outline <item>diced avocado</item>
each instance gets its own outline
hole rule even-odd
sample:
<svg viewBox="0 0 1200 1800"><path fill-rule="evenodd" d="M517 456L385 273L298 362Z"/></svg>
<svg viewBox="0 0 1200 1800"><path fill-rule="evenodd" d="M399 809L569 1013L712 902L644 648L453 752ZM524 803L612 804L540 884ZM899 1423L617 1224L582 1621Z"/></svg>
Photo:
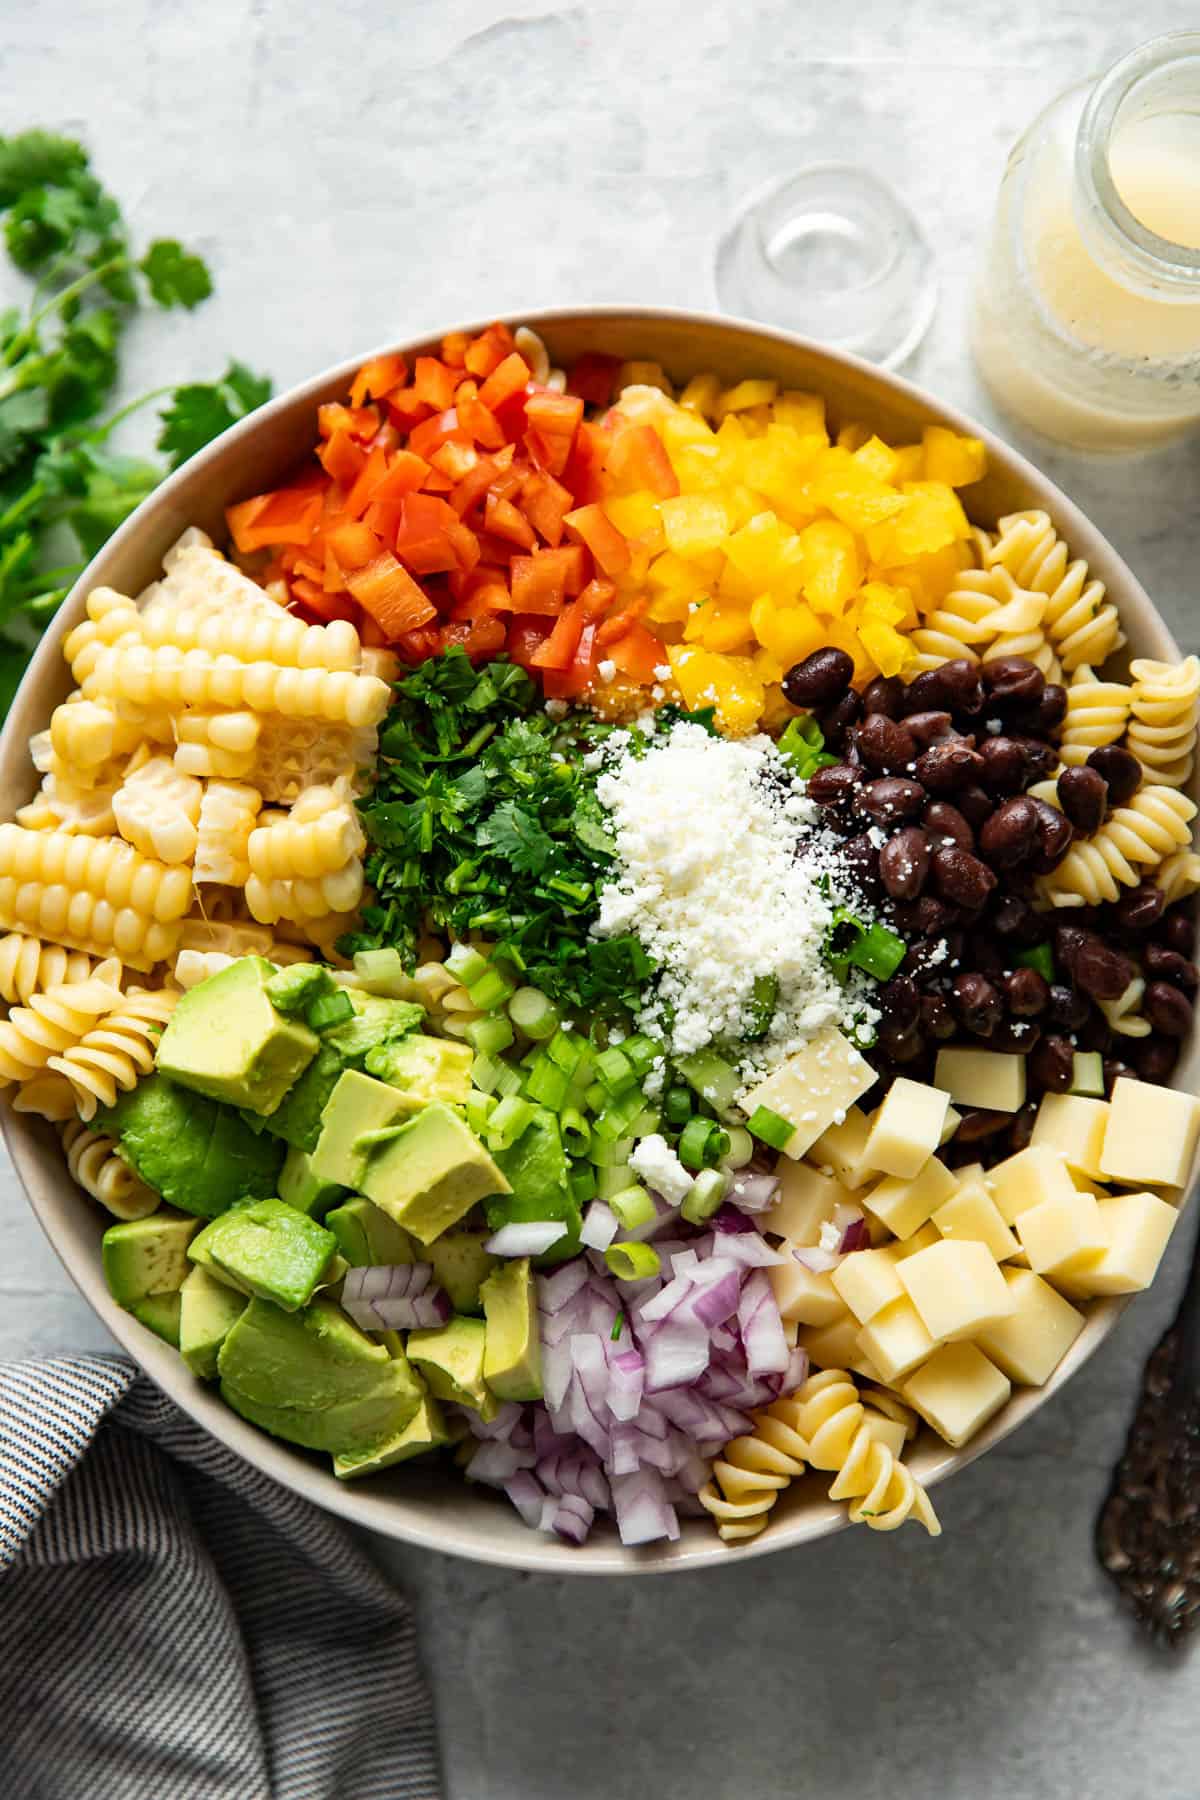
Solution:
<svg viewBox="0 0 1200 1800"><path fill-rule="evenodd" d="M346 1191L338 1184L323 1181L313 1172L311 1156L306 1152L293 1146L288 1150L278 1181L278 1196L298 1210L319 1219Z"/></svg>
<svg viewBox="0 0 1200 1800"><path fill-rule="evenodd" d="M395 1437L411 1422L426 1393L407 1360L391 1356L385 1346L372 1342L330 1301L318 1300L294 1313L286 1313L262 1299L253 1299L227 1336L217 1359L224 1398L241 1415L278 1436L312 1449L344 1454L367 1450Z"/></svg>
<svg viewBox="0 0 1200 1800"><path fill-rule="evenodd" d="M264 1197L274 1193L283 1152L279 1142L269 1137L259 1138L235 1111L221 1106L156 1074L142 1081L97 1116L95 1125L119 1139L124 1154L139 1176L178 1209L205 1218L214 1217L244 1197Z"/></svg>
<svg viewBox="0 0 1200 1800"><path fill-rule="evenodd" d="M304 1023L276 1012L265 989L275 972L273 966L262 957L248 956L236 961L182 995L160 1041L156 1059L158 1068L178 1083L204 1095L262 1115L271 1114L318 1051L318 1038Z"/></svg>
<svg viewBox="0 0 1200 1800"><path fill-rule="evenodd" d="M360 1189L372 1145L363 1138L402 1122L408 1117L408 1110L396 1090L356 1070L346 1070L340 1075L322 1114L321 1132L312 1156L312 1169L318 1179L353 1189Z"/></svg>
<svg viewBox="0 0 1200 1800"><path fill-rule="evenodd" d="M338 1244L334 1235L312 1219L275 1197L232 1208L203 1228L188 1250L193 1262L211 1268L247 1294L269 1300L290 1313L307 1304L327 1274Z"/></svg>
<svg viewBox="0 0 1200 1800"><path fill-rule="evenodd" d="M267 997L279 1012L303 1017L312 1002L320 996L337 992L337 987L327 967L318 963L297 963L280 969L269 978L265 985Z"/></svg>
<svg viewBox="0 0 1200 1800"><path fill-rule="evenodd" d="M425 1018L425 1011L419 1004L348 989L347 993L353 1008L354 1016L326 1031L322 1041L336 1051L345 1066L362 1067L364 1058L371 1049L403 1039L418 1030Z"/></svg>
<svg viewBox="0 0 1200 1800"><path fill-rule="evenodd" d="M411 1421L402 1431L371 1450L338 1454L333 1457L334 1474L341 1479L350 1479L374 1473L442 1446L449 1441L445 1420L437 1401L430 1396L423 1399Z"/></svg>
<svg viewBox="0 0 1200 1800"><path fill-rule="evenodd" d="M487 1387L483 1373L486 1344L486 1327L482 1320L455 1316L443 1326L409 1332L407 1343L408 1358L424 1377L435 1397L469 1407L478 1412L485 1422L494 1417L498 1409L496 1398Z"/></svg>
<svg viewBox="0 0 1200 1800"><path fill-rule="evenodd" d="M224 1339L247 1305L246 1297L212 1275L206 1268L197 1265L192 1267L180 1290L179 1349L190 1370L201 1379L216 1379L218 1354Z"/></svg>
<svg viewBox="0 0 1200 1800"><path fill-rule="evenodd" d="M484 1378L491 1389L501 1400L526 1402L540 1399L543 1395L537 1296L528 1258L510 1260L494 1270L481 1288L486 1324Z"/></svg>
<svg viewBox="0 0 1200 1800"><path fill-rule="evenodd" d="M171 1293L180 1289L190 1266L187 1257L189 1243L200 1228L198 1220L160 1210L147 1217L118 1223L107 1228L102 1239L102 1263L109 1290L116 1301L126 1308L147 1296Z"/></svg>
<svg viewBox="0 0 1200 1800"><path fill-rule="evenodd" d="M470 1094L473 1053L468 1044L416 1034L368 1050L365 1061L367 1071L397 1088L410 1099L410 1111L436 1100L462 1105Z"/></svg>
<svg viewBox="0 0 1200 1800"><path fill-rule="evenodd" d="M395 1134L371 1151L360 1185L363 1192L423 1244L429 1244L461 1219L474 1204L488 1195L508 1192L508 1183L503 1173L461 1118L444 1103L430 1103Z"/></svg>
<svg viewBox="0 0 1200 1800"><path fill-rule="evenodd" d="M569 1186L569 1168L556 1115L541 1107L510 1148L497 1153L496 1160L511 1186L511 1194L488 1200L485 1215L493 1232L510 1223L538 1221L563 1221L568 1227L567 1235L556 1242L537 1262L552 1265L579 1252L580 1207Z"/></svg>
<svg viewBox="0 0 1200 1800"><path fill-rule="evenodd" d="M481 1231L457 1230L445 1233L421 1252L421 1259L426 1259L433 1265L435 1282L444 1289L455 1313L476 1314L481 1313L480 1287L498 1261L484 1247L488 1233Z"/></svg>
<svg viewBox="0 0 1200 1800"><path fill-rule="evenodd" d="M179 1291L174 1293L150 1295L133 1302L128 1309L135 1318L172 1347L178 1349L180 1340L181 1298Z"/></svg>
<svg viewBox="0 0 1200 1800"><path fill-rule="evenodd" d="M316 1055L296 1082L287 1092L276 1109L262 1121L262 1128L299 1150L311 1153L316 1149L322 1127L322 1114L343 1071L343 1062L332 1048L322 1043Z"/></svg>
<svg viewBox="0 0 1200 1800"><path fill-rule="evenodd" d="M325 1228L334 1234L341 1254L351 1266L360 1267L375 1265L389 1266L414 1262L424 1257L408 1234L377 1206L361 1196L354 1196L329 1212L324 1219Z"/></svg>

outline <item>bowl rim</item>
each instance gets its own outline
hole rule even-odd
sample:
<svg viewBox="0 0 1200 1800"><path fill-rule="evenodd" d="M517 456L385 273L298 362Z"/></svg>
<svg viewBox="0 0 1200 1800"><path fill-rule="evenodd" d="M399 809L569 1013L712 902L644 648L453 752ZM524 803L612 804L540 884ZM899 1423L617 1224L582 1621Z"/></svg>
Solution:
<svg viewBox="0 0 1200 1800"><path fill-rule="evenodd" d="M0 1107L0 1127L24 1196L70 1279L126 1353L193 1420L228 1448L302 1497L352 1523L404 1543L490 1565L545 1574L612 1575L682 1572L730 1565L730 1548L710 1529L698 1543L686 1532L678 1543L628 1550L607 1535L578 1550L526 1529L494 1542L468 1524L457 1526L448 1507L432 1521L407 1517L390 1492L339 1481L312 1459L253 1427L225 1406L214 1388L195 1380L177 1353L147 1331L107 1293L98 1256L79 1257L52 1230L49 1188L38 1168L39 1123ZM1091 564L1099 559L1121 587L1163 657L1181 656L1170 629L1124 559L1060 486L990 428L908 378L784 329L699 309L606 302L506 312L530 329L617 324L681 326L732 340L767 340L784 352L849 370L906 405L985 443L990 469L999 466L1039 492L1058 532ZM100 569L119 558L160 514L169 514L177 496L274 423L344 387L363 362L388 352L420 353L450 331L479 332L491 318L395 338L329 366L273 397L166 477L88 562L38 646L0 732L0 779L26 764L29 732L45 726L42 690L61 669L61 642ZM961 1450L938 1443L919 1459L920 1479L930 1487L970 1464L1030 1418L1082 1367L1112 1330L1130 1297L1092 1301L1084 1331L1043 1388L1017 1388L998 1415ZM847 1527L844 1507L814 1501L792 1516L784 1513L760 1536L736 1547L739 1561L811 1543Z"/></svg>

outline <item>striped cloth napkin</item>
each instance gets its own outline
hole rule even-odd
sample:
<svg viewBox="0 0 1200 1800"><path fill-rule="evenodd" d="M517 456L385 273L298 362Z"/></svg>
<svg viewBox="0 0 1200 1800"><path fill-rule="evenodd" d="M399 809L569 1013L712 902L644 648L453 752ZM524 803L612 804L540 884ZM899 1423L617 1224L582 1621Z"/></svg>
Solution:
<svg viewBox="0 0 1200 1800"><path fill-rule="evenodd" d="M418 1665L413 1617L405 1600L374 1568L342 1524L262 1476L190 1421L122 1357L82 1356L0 1367L0 1788L18 1800L388 1800L439 1800L434 1711Z"/></svg>

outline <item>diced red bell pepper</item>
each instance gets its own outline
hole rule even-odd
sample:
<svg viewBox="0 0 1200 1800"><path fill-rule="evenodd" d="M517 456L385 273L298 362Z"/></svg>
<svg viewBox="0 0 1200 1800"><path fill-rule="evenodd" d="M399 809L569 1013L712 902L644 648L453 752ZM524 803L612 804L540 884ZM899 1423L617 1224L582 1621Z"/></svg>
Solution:
<svg viewBox="0 0 1200 1800"><path fill-rule="evenodd" d="M402 564L386 549L372 563L347 575L347 584L354 597L376 621L391 640L424 625L436 616L436 609Z"/></svg>
<svg viewBox="0 0 1200 1800"><path fill-rule="evenodd" d="M422 458L405 449L395 450L389 457L387 474L373 493L373 500L383 502L397 501L421 488L429 476L431 466Z"/></svg>
<svg viewBox="0 0 1200 1800"><path fill-rule="evenodd" d="M555 547L561 542L565 518L572 504L572 497L568 490L550 474L543 470L535 470L525 479L521 489L521 506L525 516L548 545Z"/></svg>
<svg viewBox="0 0 1200 1800"><path fill-rule="evenodd" d="M336 526L325 533L326 550L333 555L343 569L361 568L374 559L382 548L378 535L364 522L347 522Z"/></svg>
<svg viewBox="0 0 1200 1800"><path fill-rule="evenodd" d="M463 394L463 388L469 384L463 383L455 394L455 408L462 427L472 440L485 450L498 450L504 445L505 439L503 430L492 411L480 401L477 395Z"/></svg>
<svg viewBox="0 0 1200 1800"><path fill-rule="evenodd" d="M412 387L414 396L439 413L452 407L458 377L457 372L435 358L418 356L415 360Z"/></svg>
<svg viewBox="0 0 1200 1800"><path fill-rule="evenodd" d="M462 622L451 622L444 627L441 634L444 648L460 645L472 660L491 657L504 648L508 629L503 619L493 615Z"/></svg>
<svg viewBox="0 0 1200 1800"><path fill-rule="evenodd" d="M555 616L561 611L565 598L564 571L559 560L560 552L547 550L528 556L514 556L511 565L511 582L514 609L521 613Z"/></svg>
<svg viewBox="0 0 1200 1800"><path fill-rule="evenodd" d="M614 356L588 352L578 358L570 372L567 387L570 394L579 396L587 405L606 407L611 401L620 360Z"/></svg>
<svg viewBox="0 0 1200 1800"><path fill-rule="evenodd" d="M587 546L600 570L607 575L616 575L628 568L631 560L629 542L609 519L599 504L592 503L567 514L563 522L568 537Z"/></svg>
<svg viewBox="0 0 1200 1800"><path fill-rule="evenodd" d="M442 340L441 349L442 360L453 369L460 370L465 366L466 351L471 341L465 332L455 332L446 335Z"/></svg>
<svg viewBox="0 0 1200 1800"><path fill-rule="evenodd" d="M566 466L562 473L563 482L574 498L576 506L594 503L604 498L606 491L604 468L610 444L610 434L600 425L585 421L578 428Z"/></svg>
<svg viewBox="0 0 1200 1800"><path fill-rule="evenodd" d="M415 394L411 386L391 391L386 400L388 419L403 433L407 433L417 424L428 418L433 410Z"/></svg>
<svg viewBox="0 0 1200 1800"><path fill-rule="evenodd" d="M635 425L622 421L614 432L606 461L606 471L616 483L630 490L646 489L662 498L679 496L679 484L665 447L657 432L650 425Z"/></svg>
<svg viewBox="0 0 1200 1800"><path fill-rule="evenodd" d="M352 486L360 473L367 459L366 454L346 427L339 425L317 451L318 459L332 480L348 488Z"/></svg>
<svg viewBox="0 0 1200 1800"><path fill-rule="evenodd" d="M449 535L449 526L460 527L458 516L446 502L427 492L407 495L400 503L401 511L393 542L396 554L409 569L418 574L427 575L454 569L459 566L459 558Z"/></svg>
<svg viewBox="0 0 1200 1800"><path fill-rule="evenodd" d="M493 324L468 344L464 356L464 365L470 374L480 379L488 377L514 348L514 339L508 327L498 322Z"/></svg>
<svg viewBox="0 0 1200 1800"><path fill-rule="evenodd" d="M431 465L445 475L456 485L474 466L478 459L475 451L469 444L453 439L448 439L430 457Z"/></svg>
<svg viewBox="0 0 1200 1800"><path fill-rule="evenodd" d="M329 438L340 426L346 428L358 441L366 441L374 437L380 426L379 408L373 405L349 407L339 402L323 404L318 410L318 427L321 437Z"/></svg>
<svg viewBox="0 0 1200 1800"><path fill-rule="evenodd" d="M542 617L515 616L509 625L506 645L510 658L520 666L527 668L532 667L532 659L551 630L548 620Z"/></svg>
<svg viewBox="0 0 1200 1800"><path fill-rule="evenodd" d="M380 446L370 452L363 467L346 497L343 509L346 517L353 520L360 519L377 495L389 472L387 454Z"/></svg>
<svg viewBox="0 0 1200 1800"><path fill-rule="evenodd" d="M526 397L525 408L527 428L524 442L533 462L553 475L560 476L567 465L576 432L582 419L583 399L539 389Z"/></svg>
<svg viewBox="0 0 1200 1800"><path fill-rule="evenodd" d="M330 594L315 584L302 581L290 584L289 592L294 600L321 622L327 623L337 620L347 620L357 624L360 617L359 608L344 594Z"/></svg>
<svg viewBox="0 0 1200 1800"><path fill-rule="evenodd" d="M303 545L309 542L320 518L323 501L320 491L297 485L233 505L227 509L226 518L236 547L241 554L248 554L259 549L281 545Z"/></svg>
<svg viewBox="0 0 1200 1800"><path fill-rule="evenodd" d="M589 582L580 595L579 599L588 620L598 620L608 610L617 592L612 582L597 578Z"/></svg>
<svg viewBox="0 0 1200 1800"><path fill-rule="evenodd" d="M479 403L493 411L514 396L521 393L530 379L530 369L523 357L513 350L490 373L480 389Z"/></svg>
<svg viewBox="0 0 1200 1800"><path fill-rule="evenodd" d="M401 633L394 641L394 646L403 660L410 664L416 664L440 653L442 646L442 634L440 626L425 626Z"/></svg>
<svg viewBox="0 0 1200 1800"><path fill-rule="evenodd" d="M450 407L414 426L409 435L409 446L412 451L428 460L432 453L448 440L455 439L464 444L470 443L469 435L459 422L456 408Z"/></svg>
<svg viewBox="0 0 1200 1800"><path fill-rule="evenodd" d="M485 507L485 527L490 534L509 541L529 550L533 549L536 543L536 536L530 524L509 500L496 498L490 491Z"/></svg>
<svg viewBox="0 0 1200 1800"><path fill-rule="evenodd" d="M351 386L350 397L352 406L360 408L368 397L381 398L404 383L407 377L407 365L403 356L393 352L370 360L359 369Z"/></svg>
<svg viewBox="0 0 1200 1800"><path fill-rule="evenodd" d="M545 670L542 677L543 691L548 699L573 699L584 695L594 686L596 678L596 625L590 622L584 625L572 662L565 671Z"/></svg>
<svg viewBox="0 0 1200 1800"><path fill-rule="evenodd" d="M573 600L565 605L550 634L531 658L533 666L545 670L565 670L574 658L582 632L587 621L582 600Z"/></svg>
<svg viewBox="0 0 1200 1800"><path fill-rule="evenodd" d="M663 644L639 623L632 622L627 630L606 648L607 655L622 673L640 686L649 686L657 679L656 670L667 663L667 654ZM598 640L603 630L602 626L597 634Z"/></svg>
<svg viewBox="0 0 1200 1800"><path fill-rule="evenodd" d="M485 456L477 458L474 465L455 486L449 497L449 503L462 518L486 493L490 485L500 473L494 460Z"/></svg>

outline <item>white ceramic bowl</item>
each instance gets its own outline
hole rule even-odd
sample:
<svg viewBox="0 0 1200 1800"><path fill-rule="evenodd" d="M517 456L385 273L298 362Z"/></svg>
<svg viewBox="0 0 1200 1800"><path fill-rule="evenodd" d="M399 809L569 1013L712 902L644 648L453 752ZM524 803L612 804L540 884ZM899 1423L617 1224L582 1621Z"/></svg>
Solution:
<svg viewBox="0 0 1200 1800"><path fill-rule="evenodd" d="M105 1222L100 1210L69 1180L56 1137L47 1125L3 1109L3 1133L34 1212L74 1281L119 1342L184 1410L247 1461L314 1502L384 1535L481 1561L538 1571L613 1574L693 1569L810 1542L842 1527L845 1508L829 1503L816 1477L803 1480L783 1495L765 1532L743 1547L724 1547L707 1519L685 1521L678 1543L629 1551L603 1526L578 1550L526 1529L502 1495L468 1484L450 1467L408 1465L361 1482L339 1483L326 1459L276 1441L238 1418L211 1388L194 1379L178 1355L113 1303L100 1272L99 1241ZM989 432L901 379L785 333L690 312L602 307L527 316L557 363L568 365L586 349L660 362L676 381L712 368L726 381L760 375L825 394L833 421L864 419L892 442L911 441L931 421L983 438L990 454L988 476L964 497L977 522L991 525L1003 513L1033 507L1046 509L1076 555L1084 556L1116 602L1134 654L1176 658L1179 649L1138 581L1105 539L1054 484ZM7 815L34 790L26 744L70 686L59 642L82 615L85 593L102 584L134 594L157 575L163 554L187 525L200 525L224 543L224 506L275 485L312 450L318 404L342 396L363 356L356 356L275 400L191 460L146 500L92 562L46 636L22 684L0 740L0 786ZM1019 1389L1008 1406L960 1453L925 1433L909 1459L915 1474L930 1485L984 1453L1028 1417L1085 1362L1115 1323L1121 1301L1093 1304L1086 1328L1044 1389ZM1193 1042L1176 1075L1176 1085L1195 1092L1199 1053ZM395 345L410 356L424 343Z"/></svg>

